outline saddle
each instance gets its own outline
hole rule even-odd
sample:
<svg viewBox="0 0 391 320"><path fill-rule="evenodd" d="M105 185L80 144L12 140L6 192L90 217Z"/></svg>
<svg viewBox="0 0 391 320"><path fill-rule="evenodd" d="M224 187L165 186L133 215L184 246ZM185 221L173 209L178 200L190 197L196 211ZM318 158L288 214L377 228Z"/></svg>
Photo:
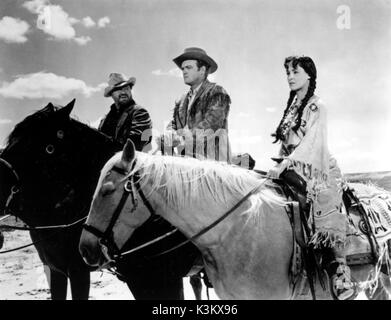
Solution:
<svg viewBox="0 0 391 320"><path fill-rule="evenodd" d="M348 245L347 250L347 261L348 265L352 265L374 263L378 262L380 247L387 246L391 257L391 194L383 190L372 185L366 185L362 183L348 183L348 187L343 192L342 197L347 213L348 224L347 241ZM288 198L297 203L292 205L291 216L291 221L294 232L295 239L302 249L306 246L305 238L311 234L307 223L309 216L310 205L306 199L306 182L294 170L286 170L280 175L281 181L276 181L278 185L282 188Z"/></svg>
<svg viewBox="0 0 391 320"><path fill-rule="evenodd" d="M309 226L307 224L309 213L310 205L307 201L306 182L302 177L292 170L285 170L281 173L280 178L281 180L274 181L280 186L287 197L292 200L290 205L291 213L291 220L292 226L294 233L294 238L301 248L306 248L306 242L305 238L309 236L310 234Z"/></svg>
<svg viewBox="0 0 391 320"><path fill-rule="evenodd" d="M317 275L323 288L325 288L321 274L321 267L318 261L313 248L307 245L308 240L311 236L311 231L307 222L309 217L310 205L307 201L306 181L293 170L289 170L285 169L280 175L280 180L275 180L289 200L291 198L290 207L290 211L288 215L292 225L294 241L294 247L290 270L290 274L293 287L293 295L296 295L296 292L305 292L304 286L306 285L308 279L309 288L314 299L315 299L315 287L314 283Z"/></svg>
<svg viewBox="0 0 391 320"><path fill-rule="evenodd" d="M377 187L360 183L348 183L347 187L343 192L343 200L347 213L347 222L348 228L347 235L346 258L348 266L353 266L369 264L377 265L383 273L389 274L389 267L391 260L391 194ZM304 288L306 281L298 278L305 272L304 278L308 278L309 282L314 281L317 272L319 280L323 267L318 263L314 250L308 247L306 240L311 235L310 228L307 223L309 215L309 205L306 200L306 182L292 170L286 170L280 175L281 181L275 181L282 189L288 198L293 200L290 216L295 242L294 252L291 265L292 277L292 282L300 287L295 290L299 295ZM309 284L312 292L311 283Z"/></svg>

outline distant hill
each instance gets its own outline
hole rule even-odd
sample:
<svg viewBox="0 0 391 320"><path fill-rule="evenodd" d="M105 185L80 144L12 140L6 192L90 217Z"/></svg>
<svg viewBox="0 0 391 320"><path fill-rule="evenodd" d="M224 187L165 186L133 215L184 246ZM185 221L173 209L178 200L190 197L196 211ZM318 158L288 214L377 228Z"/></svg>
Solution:
<svg viewBox="0 0 391 320"><path fill-rule="evenodd" d="M350 182L370 182L386 190L391 192L391 171L384 171L382 172L378 172L358 173L354 173L344 174L344 177Z"/></svg>

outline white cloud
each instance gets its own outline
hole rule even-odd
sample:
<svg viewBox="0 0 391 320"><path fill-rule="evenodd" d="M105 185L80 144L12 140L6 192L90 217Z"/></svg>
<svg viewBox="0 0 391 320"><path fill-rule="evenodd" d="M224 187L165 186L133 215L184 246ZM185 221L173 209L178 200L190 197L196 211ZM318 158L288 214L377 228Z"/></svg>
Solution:
<svg viewBox="0 0 391 320"><path fill-rule="evenodd" d="M94 93L101 91L106 84L101 84L95 87L88 86L84 81L77 79L60 76L53 73L41 72L31 74L21 75L12 82L4 82L0 88L0 95L6 98L14 98L18 99L29 98L33 99L38 98L61 98L69 94L81 94L87 97Z"/></svg>
<svg viewBox="0 0 391 320"><path fill-rule="evenodd" d="M84 45L92 39L87 36L77 36L74 27L75 24L80 24L87 28L91 28L96 26L96 22L89 16L79 19L71 16L59 5L54 5L45 0L32 0L24 3L23 6L32 13L37 14L37 28L41 30L45 33L51 36L56 40L71 40L80 45ZM99 19L104 27L110 21L108 17Z"/></svg>
<svg viewBox="0 0 391 320"><path fill-rule="evenodd" d="M28 41L25 35L28 31L30 27L28 23L18 18L8 17L10 16L4 16L0 21L0 38L7 42L22 43Z"/></svg>
<svg viewBox="0 0 391 320"><path fill-rule="evenodd" d="M83 37L78 37L74 38L74 41L80 45L84 45L87 44L90 40L91 42L91 38L87 36L81 36Z"/></svg>
<svg viewBox="0 0 391 320"><path fill-rule="evenodd" d="M63 10L61 6L55 5L50 5L48 10L50 15L50 22L42 28L39 28L46 33L52 36L56 39L63 40L68 40L72 39L76 36L76 32L72 25L72 21L70 21L69 15ZM40 13L41 17L45 13Z"/></svg>
<svg viewBox="0 0 391 320"><path fill-rule="evenodd" d="M44 6L48 4L48 1L44 0L30 0L32 1L27 1L21 5L30 11L30 12L35 13L39 12L43 7Z"/></svg>
<svg viewBox="0 0 391 320"><path fill-rule="evenodd" d="M87 28L91 28L95 26L96 24L94 20L89 16L82 18L82 24Z"/></svg>
<svg viewBox="0 0 391 320"><path fill-rule="evenodd" d="M181 78L182 76L182 71L178 68L174 68L167 71L163 71L160 69L159 69L152 71L152 74L158 76L171 76Z"/></svg>
<svg viewBox="0 0 391 320"><path fill-rule="evenodd" d="M73 17L69 17L69 22L73 25L74 24L81 23L83 22L78 19Z"/></svg>
<svg viewBox="0 0 391 320"><path fill-rule="evenodd" d="M103 28L107 26L106 25L110 23L110 18L106 16L101 18L98 21L98 26L99 28Z"/></svg>

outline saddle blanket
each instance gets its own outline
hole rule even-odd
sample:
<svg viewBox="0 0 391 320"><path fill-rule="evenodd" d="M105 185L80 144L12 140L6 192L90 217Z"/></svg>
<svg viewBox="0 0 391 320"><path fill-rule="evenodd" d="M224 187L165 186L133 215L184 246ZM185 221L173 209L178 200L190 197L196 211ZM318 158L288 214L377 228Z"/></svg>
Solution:
<svg viewBox="0 0 391 320"><path fill-rule="evenodd" d="M388 248L388 242L391 238L391 193L381 189L373 185L369 185L360 183L349 183L349 187L353 190L354 195L358 198L362 207L365 211L371 232L374 236L380 248ZM347 261L349 265L370 263L376 263L376 261L367 261L372 253L371 245L368 239L368 231L367 224L360 213L358 206L353 203L349 210L348 219L347 242L346 252L347 256Z"/></svg>

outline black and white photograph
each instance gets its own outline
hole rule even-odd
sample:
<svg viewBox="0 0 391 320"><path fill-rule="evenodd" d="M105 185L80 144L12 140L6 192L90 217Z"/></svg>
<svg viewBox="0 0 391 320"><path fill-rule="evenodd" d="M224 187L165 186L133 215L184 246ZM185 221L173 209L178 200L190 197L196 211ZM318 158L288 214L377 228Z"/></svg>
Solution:
<svg viewBox="0 0 391 320"><path fill-rule="evenodd" d="M147 312L157 318L161 316L239 315L233 300L388 300L391 296L391 59L391 0L14 0L0 1L0 300L154 300ZM174 304L182 299L208 303L194 308Z"/></svg>

